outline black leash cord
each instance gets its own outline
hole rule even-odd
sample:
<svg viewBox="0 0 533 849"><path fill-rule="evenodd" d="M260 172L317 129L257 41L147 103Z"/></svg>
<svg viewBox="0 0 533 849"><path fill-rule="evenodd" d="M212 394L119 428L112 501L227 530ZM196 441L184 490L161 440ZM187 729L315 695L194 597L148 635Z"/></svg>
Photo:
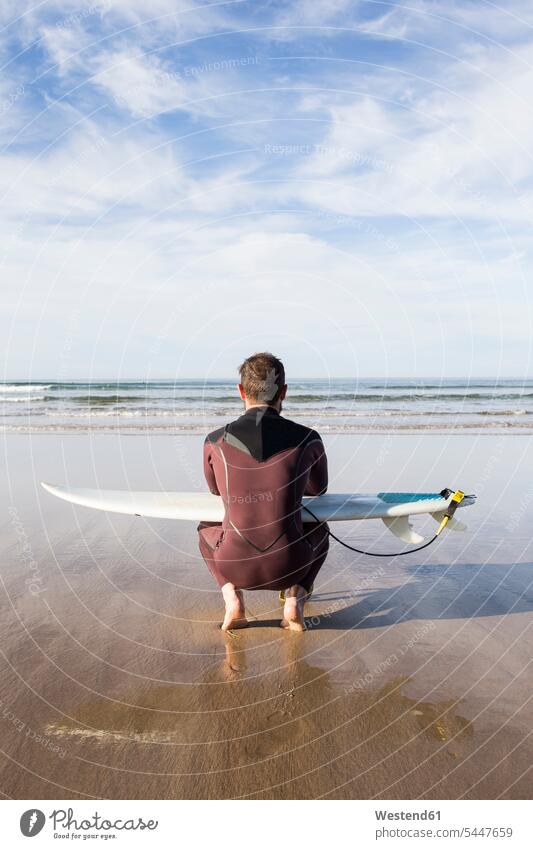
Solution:
<svg viewBox="0 0 533 849"><path fill-rule="evenodd" d="M420 546L397 553L380 553L361 550L348 544L334 535L328 528L328 532L329 536L346 548L359 554L377 557L396 557L411 554L422 550L428 547L437 539L438 534L428 541ZM317 518L308 507L302 505L302 509L306 510L318 524L323 525L324 523Z"/></svg>

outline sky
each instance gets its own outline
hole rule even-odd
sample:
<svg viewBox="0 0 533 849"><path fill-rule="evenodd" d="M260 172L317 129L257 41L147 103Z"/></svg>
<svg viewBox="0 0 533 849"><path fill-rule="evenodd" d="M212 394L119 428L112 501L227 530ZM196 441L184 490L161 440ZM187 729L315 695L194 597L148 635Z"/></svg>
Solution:
<svg viewBox="0 0 533 849"><path fill-rule="evenodd" d="M409 0L405 3L362 0L274 0L209 3L194 0L3 1L0 7L0 214L2 218L0 329L5 379L172 378L232 376L245 355L267 349L282 357L288 373L303 377L531 377L531 308L533 192L533 4L528 0Z"/></svg>

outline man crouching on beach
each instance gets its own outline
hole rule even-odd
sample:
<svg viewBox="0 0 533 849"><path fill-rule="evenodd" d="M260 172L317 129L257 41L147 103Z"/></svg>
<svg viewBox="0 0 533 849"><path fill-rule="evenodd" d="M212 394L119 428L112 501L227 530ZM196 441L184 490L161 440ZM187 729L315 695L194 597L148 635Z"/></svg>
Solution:
<svg viewBox="0 0 533 849"><path fill-rule="evenodd" d="M296 631L305 630L304 604L328 552L328 529L326 524L303 524L301 517L302 496L318 496L326 491L328 480L326 455L322 441L317 432L280 415L287 390L284 367L281 361L270 353L258 353L247 358L239 368L240 380L238 390L245 406L244 415L207 435L204 446L204 472L210 492L222 496L225 512L223 523L202 523L198 526L200 551L210 571L221 589L226 607L222 630L247 627L242 590L285 590L285 602L281 627Z"/></svg>

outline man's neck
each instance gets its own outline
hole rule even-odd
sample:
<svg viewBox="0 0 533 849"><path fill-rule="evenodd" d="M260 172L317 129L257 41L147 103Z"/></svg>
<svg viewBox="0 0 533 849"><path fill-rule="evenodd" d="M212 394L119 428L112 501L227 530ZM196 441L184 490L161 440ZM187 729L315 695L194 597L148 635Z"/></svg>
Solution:
<svg viewBox="0 0 533 849"><path fill-rule="evenodd" d="M250 410L263 408L270 409L278 413L280 412L279 406L275 405L270 405L266 403L256 402L258 403L246 403L245 408L245 412L248 412Z"/></svg>

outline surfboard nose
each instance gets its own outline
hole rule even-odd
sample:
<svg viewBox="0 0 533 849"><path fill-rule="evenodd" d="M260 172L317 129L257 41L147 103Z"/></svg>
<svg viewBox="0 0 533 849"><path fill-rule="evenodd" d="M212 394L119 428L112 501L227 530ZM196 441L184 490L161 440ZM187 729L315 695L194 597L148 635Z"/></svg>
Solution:
<svg viewBox="0 0 533 849"><path fill-rule="evenodd" d="M68 500L68 499L61 487L56 485L50 484L46 482L41 481L41 486L48 492L54 496L60 498L64 500Z"/></svg>

